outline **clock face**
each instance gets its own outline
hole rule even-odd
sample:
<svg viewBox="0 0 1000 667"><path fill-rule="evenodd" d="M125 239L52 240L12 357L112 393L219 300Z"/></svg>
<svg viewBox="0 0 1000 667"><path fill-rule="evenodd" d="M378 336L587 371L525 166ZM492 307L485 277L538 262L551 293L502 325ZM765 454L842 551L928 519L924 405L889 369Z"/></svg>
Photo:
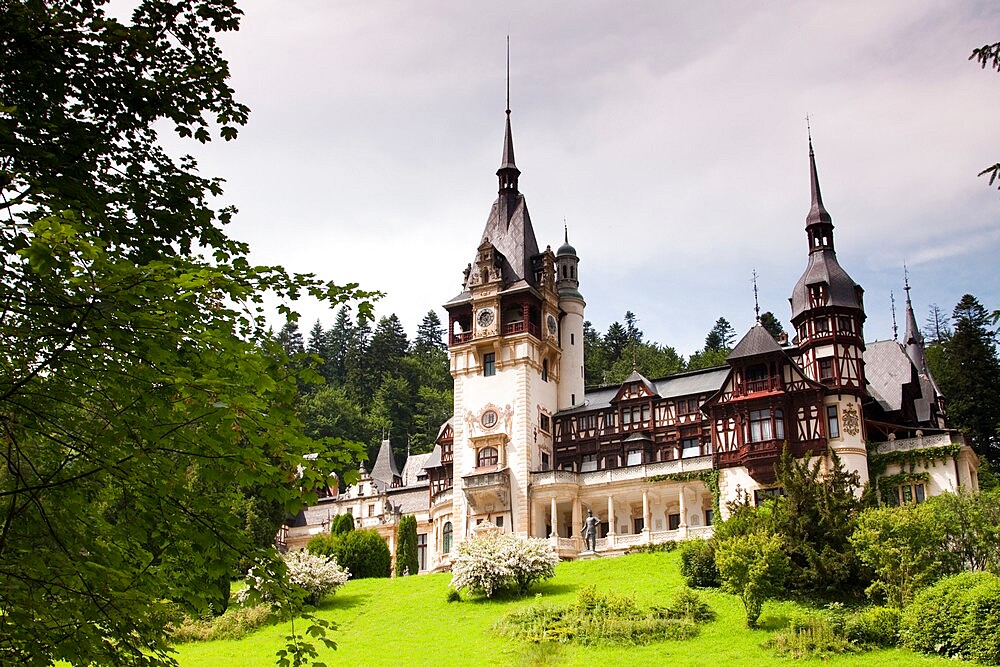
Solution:
<svg viewBox="0 0 1000 667"><path fill-rule="evenodd" d="M488 308L483 308L478 313L477 318L477 322L479 326L484 328L490 326L494 320L494 313L492 309Z"/></svg>
<svg viewBox="0 0 1000 667"><path fill-rule="evenodd" d="M550 335L555 335L557 328L557 324L556 320L554 316L550 314L547 318L547 328Z"/></svg>

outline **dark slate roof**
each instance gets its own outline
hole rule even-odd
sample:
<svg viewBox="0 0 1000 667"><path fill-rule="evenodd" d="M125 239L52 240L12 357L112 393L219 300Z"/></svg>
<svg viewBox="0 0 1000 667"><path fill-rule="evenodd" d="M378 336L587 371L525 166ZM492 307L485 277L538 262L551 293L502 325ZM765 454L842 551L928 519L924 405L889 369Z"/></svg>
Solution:
<svg viewBox="0 0 1000 667"><path fill-rule="evenodd" d="M428 484L425 483L416 487L404 487L388 490L387 495L387 502L391 505L393 510L401 514L414 514L429 509L430 502L428 490Z"/></svg>
<svg viewBox="0 0 1000 667"><path fill-rule="evenodd" d="M902 410L902 386L911 381L913 369L911 362L898 342L890 340L867 343L863 356L865 371L869 394L887 413Z"/></svg>
<svg viewBox="0 0 1000 667"><path fill-rule="evenodd" d="M540 253L523 194L518 194L512 197L500 196L494 202L480 244L489 241L503 256L502 274L505 286L509 286L521 280L532 281L532 258ZM512 211L506 210L509 205L513 207Z"/></svg>
<svg viewBox="0 0 1000 667"><path fill-rule="evenodd" d="M666 398L715 393L720 389L730 370L727 366L683 373L652 381L656 393L661 397ZM557 412L558 416L581 413L610 407L611 401L619 392L621 384L587 390L582 404Z"/></svg>
<svg viewBox="0 0 1000 667"><path fill-rule="evenodd" d="M423 466L424 469L435 468L442 465L441 460L442 449L440 444L436 444L426 460L424 461Z"/></svg>
<svg viewBox="0 0 1000 667"><path fill-rule="evenodd" d="M656 386L648 379L636 370L632 370L634 371L626 378L622 384L623 385L639 382L653 395L658 395Z"/></svg>
<svg viewBox="0 0 1000 667"><path fill-rule="evenodd" d="M758 321L737 344L728 356L726 360L730 360L768 354L776 352L782 352L782 349L768 331Z"/></svg>
<svg viewBox="0 0 1000 667"><path fill-rule="evenodd" d="M403 486L413 486L419 484L427 484L427 480L417 482L417 476L427 467L426 463L433 453L426 453L424 454L413 454L408 457L405 464L401 475Z"/></svg>
<svg viewBox="0 0 1000 667"><path fill-rule="evenodd" d="M379 487L387 487L391 485L394 476L401 476L388 439L384 439L382 443L374 465L371 472L372 479L381 483Z"/></svg>
<svg viewBox="0 0 1000 667"><path fill-rule="evenodd" d="M790 300L792 313L791 318L794 321L809 308L809 297L808 286L824 282L827 286L828 299L825 305L863 310L863 305L859 299L858 286L838 263L835 251L828 249L810 252L806 269L794 287Z"/></svg>

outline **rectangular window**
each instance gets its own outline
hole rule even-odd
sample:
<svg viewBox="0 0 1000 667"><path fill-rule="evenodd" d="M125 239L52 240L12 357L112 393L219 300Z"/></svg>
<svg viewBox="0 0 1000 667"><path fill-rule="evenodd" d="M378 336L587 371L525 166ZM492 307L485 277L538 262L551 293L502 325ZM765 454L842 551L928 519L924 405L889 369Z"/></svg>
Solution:
<svg viewBox="0 0 1000 667"><path fill-rule="evenodd" d="M577 418L577 429L580 431L586 431L595 429L597 426L597 414L592 414L590 415L584 415Z"/></svg>
<svg viewBox="0 0 1000 667"><path fill-rule="evenodd" d="M757 507L761 506L766 500L784 495L782 487L774 487L776 488L759 489L754 491L754 500Z"/></svg>
<svg viewBox="0 0 1000 667"><path fill-rule="evenodd" d="M839 429L839 424L837 407L836 405L827 406L828 434L828 438L840 438Z"/></svg>
<svg viewBox="0 0 1000 667"><path fill-rule="evenodd" d="M573 333L571 333L570 339L570 343L571 345L575 345L575 334Z"/></svg>
<svg viewBox="0 0 1000 667"><path fill-rule="evenodd" d="M714 514L713 510L709 509L705 511L705 526L709 526L713 525L714 519Z"/></svg>
<svg viewBox="0 0 1000 667"><path fill-rule="evenodd" d="M368 516L370 517L374 517L375 515L375 504L369 504L368 507Z"/></svg>
<svg viewBox="0 0 1000 667"><path fill-rule="evenodd" d="M749 442L759 442L772 439L771 416L769 410L760 410L749 412Z"/></svg>
<svg viewBox="0 0 1000 667"><path fill-rule="evenodd" d="M582 456L580 470L582 472L597 471L597 458L596 454L587 454Z"/></svg>
<svg viewBox="0 0 1000 667"><path fill-rule="evenodd" d="M541 455L541 470L545 471L549 470L549 454L543 452Z"/></svg>
<svg viewBox="0 0 1000 667"><path fill-rule="evenodd" d="M539 425L540 429L544 432L549 433L551 429L551 421L549 415L542 413L539 417Z"/></svg>
<svg viewBox="0 0 1000 667"><path fill-rule="evenodd" d="M495 525L499 528L503 528L504 526L504 517L502 516L497 516L495 519Z"/></svg>
<svg viewBox="0 0 1000 667"><path fill-rule="evenodd" d="M483 375L488 377L490 376L494 376L496 371L495 364L495 353L490 352L483 355Z"/></svg>
<svg viewBox="0 0 1000 667"><path fill-rule="evenodd" d="M690 458L700 456L700 438L687 438L681 440L682 454L682 458Z"/></svg>
<svg viewBox="0 0 1000 667"><path fill-rule="evenodd" d="M627 454L627 465L637 465L643 462L642 450L630 450Z"/></svg>
<svg viewBox="0 0 1000 667"><path fill-rule="evenodd" d="M634 534L638 534L642 532L644 528L644 518L636 518L633 520L634 530Z"/></svg>
<svg viewBox="0 0 1000 667"><path fill-rule="evenodd" d="M604 414L604 418L603 420L605 428L613 428L615 425L615 412L608 412Z"/></svg>
<svg viewBox="0 0 1000 667"><path fill-rule="evenodd" d="M696 398L691 398L682 402L684 409L679 414L687 414L696 415L700 413L699 406L699 400Z"/></svg>
<svg viewBox="0 0 1000 667"><path fill-rule="evenodd" d="M834 368L833 359L828 357L829 358L823 358L819 360L819 378L821 382L826 382L834 380Z"/></svg>
<svg viewBox="0 0 1000 667"><path fill-rule="evenodd" d="M822 334L829 333L830 327L829 320L825 317L821 317L823 318L818 318L815 322L815 330L817 334Z"/></svg>
<svg viewBox="0 0 1000 667"><path fill-rule="evenodd" d="M675 514L668 514L668 530L678 530L680 526L680 514L679 513Z"/></svg>
<svg viewBox="0 0 1000 667"><path fill-rule="evenodd" d="M418 562L420 570L426 570L427 534L423 533L417 535Z"/></svg>
<svg viewBox="0 0 1000 667"><path fill-rule="evenodd" d="M838 328L841 333L852 333L852 322L850 318L841 315L838 319Z"/></svg>

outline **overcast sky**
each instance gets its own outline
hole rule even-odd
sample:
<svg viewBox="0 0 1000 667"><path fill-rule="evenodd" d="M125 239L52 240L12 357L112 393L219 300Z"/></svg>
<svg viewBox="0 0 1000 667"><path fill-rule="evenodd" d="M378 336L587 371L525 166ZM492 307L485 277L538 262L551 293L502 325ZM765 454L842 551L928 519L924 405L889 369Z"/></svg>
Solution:
<svg viewBox="0 0 1000 667"><path fill-rule="evenodd" d="M246 13L241 31L222 40L238 95L253 111L237 142L217 142L195 153L205 173L226 178L226 200L241 209L230 233L252 245L254 260L386 292L377 315L398 314L411 336L421 317L460 292L463 269L473 258L497 189L505 103L505 38L510 33L512 127L520 178L540 247L561 245L564 218L578 253L587 317L600 331L632 309L648 337L688 355L701 347L716 318L725 315L741 335L754 323L752 272L758 272L761 309L773 311L788 329L788 295L806 264L805 217L810 205L805 115L809 113L824 201L833 218L839 262L866 291L867 340L892 338L890 291L894 291L902 330L903 264L907 263L918 320L922 323L932 302L948 312L969 291L991 309L999 308L1000 193L975 174L1000 159L1000 75L967 60L974 47L1000 40L1000 5L994 1L918 0L843 2L538 2L255 0L240 3ZM335 313L304 302L302 332L318 318L329 327Z"/></svg>

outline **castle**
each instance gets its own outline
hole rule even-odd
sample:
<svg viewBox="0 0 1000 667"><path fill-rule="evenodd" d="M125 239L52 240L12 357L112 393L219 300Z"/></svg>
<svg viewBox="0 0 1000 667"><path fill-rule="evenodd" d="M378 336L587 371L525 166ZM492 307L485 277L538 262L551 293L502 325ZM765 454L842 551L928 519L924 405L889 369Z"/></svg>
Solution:
<svg viewBox="0 0 1000 667"><path fill-rule="evenodd" d="M837 262L831 217L823 203L811 139L809 145L811 203L806 219L807 263L790 296L793 340L775 340L758 321L733 348L724 366L651 380L635 372L619 385L587 389L584 382L584 298L580 290L579 256L567 237L557 251L539 248L519 181L508 109L498 178L499 188L473 261L465 267L463 291L445 304L449 317L448 341L454 388L454 416L442 426L431 453L411 456L400 471L386 440L370 472L362 466L360 482L304 511L280 537L289 548L302 547L311 535L326 530L332 515L351 513L358 527L376 528L394 549L396 524L404 513L417 517L420 571L448 569L455 546L484 521L517 535L547 538L562 558L578 558L585 547L580 533L588 511L599 520L596 554L618 554L633 546L710 535L716 517L724 518L726 502L747 496L759 502L778 492L774 467L786 443L796 458L811 454L828 467L832 453L864 483L870 482L884 503L913 503L943 492L977 488L978 460L959 432L946 427L944 400L928 370L907 287L906 328L903 345L893 340L865 344L863 290Z"/></svg>

